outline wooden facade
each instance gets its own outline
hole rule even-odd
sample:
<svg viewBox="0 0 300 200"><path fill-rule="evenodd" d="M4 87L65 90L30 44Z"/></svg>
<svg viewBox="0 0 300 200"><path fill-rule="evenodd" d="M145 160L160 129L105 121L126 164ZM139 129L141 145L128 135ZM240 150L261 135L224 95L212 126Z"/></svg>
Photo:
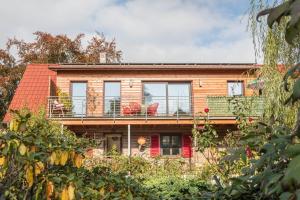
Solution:
<svg viewBox="0 0 300 200"><path fill-rule="evenodd" d="M242 75L246 72L242 70L232 70L228 71L222 70L215 71L210 70L188 71L179 70L167 71L160 71L85 71L57 71L57 87L61 89L63 92L70 93L70 85L72 81L86 81L88 90L87 93L87 97L95 97L101 100L104 95L104 81L120 81L121 85L121 100L122 104L128 103L128 99L134 99L138 101L141 101L143 93L143 82L189 82L191 85L191 96L193 97L194 113L203 112L203 108L207 107L206 96L227 96L228 91L227 86L227 81L243 81L245 96L250 96L254 91L245 87L249 81L254 78L246 75ZM96 105L92 103L88 103L87 113L103 113L103 101L98 101ZM165 119L160 122L164 124Z"/></svg>
<svg viewBox="0 0 300 200"><path fill-rule="evenodd" d="M243 81L244 96L249 96L253 95L253 90L246 88L247 84L252 80L256 78L255 75L248 75L247 71L256 68L252 65L244 65L247 67L236 67L228 66L212 69L206 68L192 69L190 65L188 69L178 69L175 65L174 69L166 68L165 70L162 65L157 69L135 69L137 68L122 70L122 67L116 65L106 69L101 69L101 64L98 68L87 66L87 70L79 69L66 66L59 68L52 68L57 72L56 87L67 94L71 95L70 87L72 82L81 82L83 81L87 83L87 98L91 99L95 98L100 99L97 103L88 100L87 107L87 113L103 113L104 104L102 100L104 96L104 83L107 81L116 81L120 82L121 88L121 105L127 104L132 97L137 101L141 102L143 95L143 83L148 82L188 82L191 86L190 90L192 99L193 113L203 112L204 108L208 106L206 100L206 96L227 96L228 92L227 81ZM194 123L194 118L188 117L180 119L164 118L152 118L147 120L143 119L129 118L111 119L92 117L94 118L85 117L81 118L68 118L56 119L74 131L79 134L86 134L92 137L99 138L105 141L107 134L119 134L122 142L122 153L130 152L131 155L138 155L142 154L136 142L138 137L142 136L147 138L147 146L145 151L149 157L149 145L151 142L151 135L167 133L179 133L183 135L191 135L191 131ZM234 130L235 118L233 117L212 118L212 123L219 125L220 130L229 127ZM128 130L127 125L131 125L131 147L128 151ZM105 142L99 148L101 153L105 151ZM204 123L203 119L200 123Z"/></svg>

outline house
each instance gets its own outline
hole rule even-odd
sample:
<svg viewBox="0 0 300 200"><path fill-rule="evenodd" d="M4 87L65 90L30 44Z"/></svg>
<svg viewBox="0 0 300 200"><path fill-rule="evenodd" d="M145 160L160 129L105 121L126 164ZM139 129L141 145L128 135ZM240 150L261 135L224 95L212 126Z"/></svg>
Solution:
<svg viewBox="0 0 300 200"><path fill-rule="evenodd" d="M254 73L246 73L250 70L254 71L260 67L254 64L241 64L219 63L213 64L191 63L120 63L116 64L61 64L57 65L45 64L34 64L28 65L11 104L9 109L14 109L26 106L35 111L42 105L47 109L47 117L60 123L79 135L83 135L104 141L94 153L104 154L112 151L116 151L130 156L139 155L146 157L165 156L191 158L197 156L193 152L191 137L191 132L197 120L198 125L203 124L206 117L210 120L221 133L229 129L236 129L236 117L233 113L233 106L229 101L234 96L241 100L251 100L253 107L248 114L255 117L262 113L262 99L258 96L254 96L254 90L247 88L247 84L256 78ZM3 121L9 122L10 118L8 113Z"/></svg>

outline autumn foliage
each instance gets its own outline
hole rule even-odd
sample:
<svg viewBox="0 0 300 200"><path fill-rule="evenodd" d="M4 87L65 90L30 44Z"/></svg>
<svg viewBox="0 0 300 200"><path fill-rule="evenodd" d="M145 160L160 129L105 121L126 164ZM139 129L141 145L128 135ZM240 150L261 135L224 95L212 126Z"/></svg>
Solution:
<svg viewBox="0 0 300 200"><path fill-rule="evenodd" d="M13 111L14 118L9 129L0 131L0 199L59 199L63 200L84 199L132 199L136 197L144 199L149 199L148 193L136 182L132 178L124 176L126 174L113 174L108 168L94 167L88 169L84 167L85 151L95 143L91 140L82 138L78 138L71 132L66 129L61 129L60 125L54 123L46 120L43 116L32 116L26 111Z"/></svg>
<svg viewBox="0 0 300 200"><path fill-rule="evenodd" d="M18 55L21 63L25 64L32 63L100 63L100 53L105 52L106 54L108 64L109 63L120 62L121 58L121 51L117 50L115 40L110 41L106 41L106 39L103 35L98 33L89 40L87 40L88 44L85 48L82 44L82 40L84 39L84 34L78 34L73 40L66 35L53 35L49 33L39 31L34 33L36 39L32 42L26 42L22 40L14 38L8 40L7 45L8 52L13 47L17 48Z"/></svg>
<svg viewBox="0 0 300 200"><path fill-rule="evenodd" d="M8 40L5 49L0 49L0 121L1 121L7 109L27 64L32 63L100 63L100 53L106 53L106 63L113 63L120 62L122 53L121 51L117 49L115 40L107 41L103 34L97 33L89 39L85 39L85 34L79 34L73 39L68 36L63 34L57 35L53 35L49 33L38 31L34 33L35 39L31 43L17 38L12 38ZM15 55L11 53L15 51ZM82 43L88 43L85 45Z"/></svg>

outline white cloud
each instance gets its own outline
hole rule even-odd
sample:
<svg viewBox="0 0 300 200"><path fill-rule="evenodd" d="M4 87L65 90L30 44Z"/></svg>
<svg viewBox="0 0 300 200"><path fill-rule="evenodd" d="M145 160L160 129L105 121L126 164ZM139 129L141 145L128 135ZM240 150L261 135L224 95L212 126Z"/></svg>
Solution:
<svg viewBox="0 0 300 200"><path fill-rule="evenodd" d="M7 38L15 36L28 40L33 38L32 33L38 30L50 32L55 34L64 33L73 36L77 33L84 33L90 36L96 30L102 32L110 38L116 37L118 47L123 51L124 62L254 62L254 54L251 39L246 30L246 21L240 21L242 11L237 12L236 8L232 7L232 13L227 11L233 4L243 4L248 0L222 0L221 5L231 5L225 9L218 7L220 0L150 0L130 0L119 4L120 0L28 0L0 0L1 5L0 10L1 15L0 22L0 46L3 46Z"/></svg>

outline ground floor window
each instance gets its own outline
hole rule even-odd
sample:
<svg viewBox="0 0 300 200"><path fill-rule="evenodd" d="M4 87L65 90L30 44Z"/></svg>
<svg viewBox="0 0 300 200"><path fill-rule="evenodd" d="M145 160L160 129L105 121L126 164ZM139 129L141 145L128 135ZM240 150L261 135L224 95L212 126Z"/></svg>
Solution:
<svg viewBox="0 0 300 200"><path fill-rule="evenodd" d="M180 155L181 153L181 136L179 135L161 135L161 139L160 143L161 147L161 155Z"/></svg>
<svg viewBox="0 0 300 200"><path fill-rule="evenodd" d="M117 134L110 134L106 135L106 153L109 155L120 154L121 152L121 139L122 139L121 135Z"/></svg>

